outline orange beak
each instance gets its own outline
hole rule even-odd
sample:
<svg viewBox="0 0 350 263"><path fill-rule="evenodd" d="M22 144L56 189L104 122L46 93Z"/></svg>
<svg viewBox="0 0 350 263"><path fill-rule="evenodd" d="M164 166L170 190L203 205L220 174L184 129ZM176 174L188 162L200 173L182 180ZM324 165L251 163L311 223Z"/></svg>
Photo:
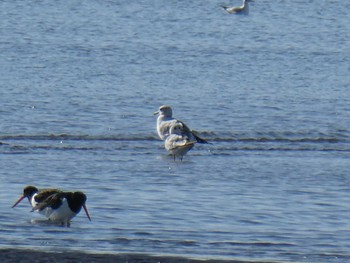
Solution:
<svg viewBox="0 0 350 263"><path fill-rule="evenodd" d="M22 195L12 207L13 208L23 200L26 196Z"/></svg>
<svg viewBox="0 0 350 263"><path fill-rule="evenodd" d="M91 219L86 206L85 205L84 203L83 208L89 220L90 222L91 220Z"/></svg>

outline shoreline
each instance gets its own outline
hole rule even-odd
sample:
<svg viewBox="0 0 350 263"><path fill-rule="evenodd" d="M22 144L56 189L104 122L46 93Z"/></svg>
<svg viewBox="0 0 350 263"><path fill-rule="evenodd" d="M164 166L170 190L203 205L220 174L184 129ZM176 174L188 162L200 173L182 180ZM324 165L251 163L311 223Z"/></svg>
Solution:
<svg viewBox="0 0 350 263"><path fill-rule="evenodd" d="M122 253L118 254L110 254L106 253L102 254L95 253L75 252L70 251L64 252L51 252L23 249L17 249L5 248L0 250L0 261L4 263L20 262L45 262L49 263L60 262L92 262L105 263L109 262L118 263L250 263L255 262L264 263L260 261L220 260L212 259L194 259L178 256L155 256L144 254L131 253L127 254Z"/></svg>

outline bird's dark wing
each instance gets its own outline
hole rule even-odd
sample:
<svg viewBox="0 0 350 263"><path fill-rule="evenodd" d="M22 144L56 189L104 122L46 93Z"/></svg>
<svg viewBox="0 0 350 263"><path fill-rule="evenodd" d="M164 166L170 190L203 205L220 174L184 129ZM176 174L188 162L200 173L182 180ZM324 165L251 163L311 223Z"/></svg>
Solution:
<svg viewBox="0 0 350 263"><path fill-rule="evenodd" d="M62 192L58 189L46 189L39 191L39 192L34 198L36 202L40 203L47 199L49 197L54 194Z"/></svg>
<svg viewBox="0 0 350 263"><path fill-rule="evenodd" d="M177 121L183 125L183 135L184 135L188 136L191 141L195 139L197 142L198 143L202 143L204 144L209 143L204 139L203 139L197 135L195 131L191 130L186 124L181 121Z"/></svg>
<svg viewBox="0 0 350 263"><path fill-rule="evenodd" d="M208 141L198 136L195 131L192 130L192 134L195 138L198 143L208 144Z"/></svg>
<svg viewBox="0 0 350 263"><path fill-rule="evenodd" d="M62 203L62 199L65 197L65 193L61 192L57 192L47 197L46 199L39 203L34 207L33 207L32 211L38 210L41 211L46 208L49 207L55 209L59 207Z"/></svg>
<svg viewBox="0 0 350 263"><path fill-rule="evenodd" d="M177 122L180 122L183 126L183 134L188 136L190 140L196 139L197 143L201 143L205 144L208 143L206 140L198 136L196 132L192 130L184 123L180 121Z"/></svg>

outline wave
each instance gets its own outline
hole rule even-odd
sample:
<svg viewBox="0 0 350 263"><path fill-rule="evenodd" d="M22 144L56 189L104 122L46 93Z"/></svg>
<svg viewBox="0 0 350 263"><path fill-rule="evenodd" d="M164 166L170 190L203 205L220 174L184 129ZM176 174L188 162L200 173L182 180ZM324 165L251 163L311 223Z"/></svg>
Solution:
<svg viewBox="0 0 350 263"><path fill-rule="evenodd" d="M346 131L340 131L332 133L310 132L289 132L277 132L273 131L267 132L212 132L208 131L197 134L209 141L210 145L198 145L198 148L205 148L213 155L230 155L237 151L329 151L350 152L350 132ZM162 143L155 133L144 134L142 133L138 134L118 134L102 135L80 134L26 134L0 135L0 150L8 147L16 151L39 149L43 150L47 149L60 150L88 150L95 151L107 149L109 150L114 147L120 150L136 147L136 150L152 148L156 145L162 146ZM201 154L197 150L195 154ZM60 144L55 143L60 141Z"/></svg>
<svg viewBox="0 0 350 263"><path fill-rule="evenodd" d="M0 141L13 140L17 140L40 141L45 141L45 140L49 141L53 140L62 141L66 140L79 141L137 141L158 140L157 137L150 135L136 135L138 134L130 135L131 134L125 135L86 135L64 134L35 134L33 135L20 134L16 135L0 135Z"/></svg>
<svg viewBox="0 0 350 263"><path fill-rule="evenodd" d="M343 142L350 143L350 131L346 131L334 133L304 132L242 132L238 133L234 132L213 132L207 131L198 133L200 136L205 138L211 142L281 142L296 142L301 143L305 142L318 143L334 143ZM11 134L9 135L0 135L0 142L4 143L4 141L11 140L26 140L30 141L43 140L57 140L62 141L66 140L79 141L159 141L159 138L154 134L125 134L103 135L75 134Z"/></svg>
<svg viewBox="0 0 350 263"><path fill-rule="evenodd" d="M211 245L224 246L232 246L251 247L272 247L270 246L279 247L293 247L296 245L292 243L280 242L276 242L260 241L250 242L232 241L213 241L208 243Z"/></svg>

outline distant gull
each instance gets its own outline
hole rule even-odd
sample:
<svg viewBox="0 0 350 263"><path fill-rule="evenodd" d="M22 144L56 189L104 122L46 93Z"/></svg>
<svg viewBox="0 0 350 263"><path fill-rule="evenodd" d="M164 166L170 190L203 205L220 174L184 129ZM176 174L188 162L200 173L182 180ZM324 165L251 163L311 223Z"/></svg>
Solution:
<svg viewBox="0 0 350 263"><path fill-rule="evenodd" d="M172 117L172 108L169 106L164 105L160 107L158 111L154 113L154 115L158 115L157 122L157 131L159 136L161 140L166 140L167 138L170 134L170 128L176 124L180 122L182 126L181 131L181 135L186 136L188 137L189 141L195 141L199 143L209 143L204 139L200 138L199 136L195 134L195 132L191 130L182 122Z"/></svg>
<svg viewBox="0 0 350 263"><path fill-rule="evenodd" d="M177 156L178 157L179 157L182 162L182 160L184 155L190 150L191 150L197 141L196 140L192 141L191 141L187 135L184 135L184 124L180 122L176 122L175 124L170 127L169 134L165 141L165 148L173 157L175 162Z"/></svg>
<svg viewBox="0 0 350 263"><path fill-rule="evenodd" d="M243 4L241 6L237 7L221 6L230 14L249 14L249 6L248 2L252 1L250 0L243 0Z"/></svg>

